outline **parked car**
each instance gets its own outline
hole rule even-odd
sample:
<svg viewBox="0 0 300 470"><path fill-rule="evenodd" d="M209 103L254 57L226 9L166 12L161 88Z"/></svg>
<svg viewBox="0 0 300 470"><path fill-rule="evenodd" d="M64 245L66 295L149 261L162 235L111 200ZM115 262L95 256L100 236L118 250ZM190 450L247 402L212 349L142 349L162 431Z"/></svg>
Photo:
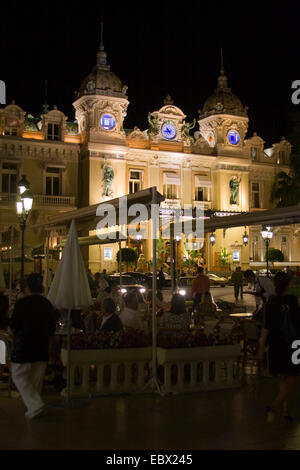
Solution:
<svg viewBox="0 0 300 470"><path fill-rule="evenodd" d="M129 276L131 276L134 280L135 278L136 283L140 284L148 288L151 288L152 284L152 277L143 273L137 272L129 272L125 274L124 275ZM122 275L123 277L123 273Z"/></svg>
<svg viewBox="0 0 300 470"><path fill-rule="evenodd" d="M147 295L147 291L148 289L144 286L140 284L137 283L135 279L131 276L127 275L122 276L122 283L121 285L120 278L120 274L115 274L108 276L110 285L118 286L118 287L121 294L125 294L135 290L139 290L140 294Z"/></svg>
<svg viewBox="0 0 300 470"><path fill-rule="evenodd" d="M164 273L165 279L164 288L170 288L171 286L171 276L165 272ZM152 285L152 278L153 274L152 272L148 272L144 274L148 276L149 276L151 283L151 287ZM159 275L158 277L159 271L157 271L157 281L159 281Z"/></svg>
<svg viewBox="0 0 300 470"><path fill-rule="evenodd" d="M209 278L210 282L210 286L218 286L225 287L227 284L228 286L228 279L224 277L220 276L217 275L212 273L208 273L207 275Z"/></svg>

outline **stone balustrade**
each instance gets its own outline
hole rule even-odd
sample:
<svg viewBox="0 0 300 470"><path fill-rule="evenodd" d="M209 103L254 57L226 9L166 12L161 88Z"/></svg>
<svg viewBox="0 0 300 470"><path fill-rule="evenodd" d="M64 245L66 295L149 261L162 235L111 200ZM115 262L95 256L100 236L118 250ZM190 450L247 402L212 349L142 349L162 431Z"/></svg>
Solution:
<svg viewBox="0 0 300 470"><path fill-rule="evenodd" d="M76 202L76 196L67 196L45 195L34 195L34 204L42 205L57 206L75 206ZM15 204L17 196L17 193L0 193L0 204Z"/></svg>
<svg viewBox="0 0 300 470"><path fill-rule="evenodd" d="M145 386L151 378L151 368L152 348L145 348L90 350L71 350L70 382L70 395L85 397L100 394L139 393L151 390ZM240 345L224 346L175 349L169 349L157 348L158 377L162 385L162 393L168 393L174 392L179 393L239 387L237 362L241 351ZM66 366L66 350L62 349L62 361Z"/></svg>
<svg viewBox="0 0 300 470"><path fill-rule="evenodd" d="M163 370L163 382L162 389L165 393L176 392L194 392L206 390L213 390L238 387L239 385L237 364L242 348L238 345L202 347L178 349L169 349L157 348L157 358L158 364Z"/></svg>
<svg viewBox="0 0 300 470"><path fill-rule="evenodd" d="M116 349L111 349L71 350L70 385L70 392L71 396L79 396L83 397L95 394L114 394L135 392L143 392L150 377L150 364L152 356L152 349L148 347L146 348ZM62 349L62 363L66 365L67 350Z"/></svg>

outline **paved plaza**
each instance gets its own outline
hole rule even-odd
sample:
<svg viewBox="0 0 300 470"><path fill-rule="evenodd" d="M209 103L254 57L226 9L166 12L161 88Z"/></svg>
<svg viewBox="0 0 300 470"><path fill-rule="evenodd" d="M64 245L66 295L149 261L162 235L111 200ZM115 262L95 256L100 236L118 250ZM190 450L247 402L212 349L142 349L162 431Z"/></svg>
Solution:
<svg viewBox="0 0 300 470"><path fill-rule="evenodd" d="M139 395L106 396L82 400L82 407L78 409L58 409L48 405L47 415L39 419L29 421L24 417L25 408L20 398L6 398L1 391L0 406L0 450L168 450L271 450L300 449L300 386L294 393L291 406L295 419L292 424L287 424L280 415L272 425L266 422L264 413L265 405L269 403L277 389L277 380L273 378L258 378L249 376L246 383L237 389L165 396L154 393ZM48 404L62 399L50 387L45 389L45 399Z"/></svg>
<svg viewBox="0 0 300 470"><path fill-rule="evenodd" d="M273 399L278 387L277 378L256 376L255 369L249 369L241 382L241 386L235 389L176 395L161 396L158 392L133 395L103 396L80 400L81 407L73 409L61 409L51 406L51 403L64 400L51 385L45 385L44 398L47 405L47 414L42 418L30 421L24 417L25 407L20 398L7 398L5 391L0 391L0 450L7 450L216 450L275 450L300 449L300 381L291 401L291 410L295 418L294 422L287 424L279 414L274 423L267 423L265 417L265 406ZM232 293L227 288L222 296L223 300L232 301ZM243 300L247 306L253 300L249 297Z"/></svg>

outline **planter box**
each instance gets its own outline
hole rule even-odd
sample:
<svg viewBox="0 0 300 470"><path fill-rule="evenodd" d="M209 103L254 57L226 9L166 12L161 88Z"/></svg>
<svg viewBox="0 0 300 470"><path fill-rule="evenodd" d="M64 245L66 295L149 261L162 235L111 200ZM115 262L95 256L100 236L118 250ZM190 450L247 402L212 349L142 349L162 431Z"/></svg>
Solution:
<svg viewBox="0 0 300 470"><path fill-rule="evenodd" d="M237 345L173 349L157 348L157 354L158 366L161 366L161 372L163 376L159 378L163 381L163 391L166 393L195 392L205 390L212 390L239 387L237 363L242 349L238 343Z"/></svg>
<svg viewBox="0 0 300 470"><path fill-rule="evenodd" d="M132 392L143 392L147 383L150 378L150 372L149 363L152 357L152 349L148 347L146 348L114 349L103 349L71 350L70 360L71 364L70 379L70 392L71 396L79 396L83 397L95 394L116 394ZM66 349L62 349L61 356L63 364L66 365L67 352Z"/></svg>

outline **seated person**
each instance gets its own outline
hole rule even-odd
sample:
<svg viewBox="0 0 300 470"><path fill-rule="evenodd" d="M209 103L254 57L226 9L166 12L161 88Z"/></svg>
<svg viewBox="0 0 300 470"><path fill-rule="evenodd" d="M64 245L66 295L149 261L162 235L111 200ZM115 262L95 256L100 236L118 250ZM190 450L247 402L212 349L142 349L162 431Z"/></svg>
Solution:
<svg viewBox="0 0 300 470"><path fill-rule="evenodd" d="M0 332L7 332L8 330L9 320L8 316L9 306L9 301L8 296L4 295L5 294L0 294Z"/></svg>
<svg viewBox="0 0 300 470"><path fill-rule="evenodd" d="M128 327L143 330L147 330L146 323L142 319L140 314L138 310L138 301L136 295L133 293L128 293L125 297L125 307L120 314L120 318L124 327Z"/></svg>
<svg viewBox="0 0 300 470"><path fill-rule="evenodd" d="M101 311L103 308L103 301L107 298L112 298L112 289L110 286L106 286L104 290L99 291L99 292L96 299L95 305L99 307Z"/></svg>
<svg viewBox="0 0 300 470"><path fill-rule="evenodd" d="M111 299L110 298L106 298L103 302L103 317L102 322L100 327L100 331L105 333L110 332L115 332L119 331L123 329L123 326L119 316L117 315L116 310L116 306L115 302Z"/></svg>
<svg viewBox="0 0 300 470"><path fill-rule="evenodd" d="M122 295L120 294L118 285L112 285L111 288L111 297L114 301L116 303L116 307L117 313L120 313L125 307L124 299Z"/></svg>
<svg viewBox="0 0 300 470"><path fill-rule="evenodd" d="M164 313L158 321L158 329L184 330L189 330L190 323L190 319L185 307L185 301L183 296L179 294L174 294L172 298L170 309Z"/></svg>

